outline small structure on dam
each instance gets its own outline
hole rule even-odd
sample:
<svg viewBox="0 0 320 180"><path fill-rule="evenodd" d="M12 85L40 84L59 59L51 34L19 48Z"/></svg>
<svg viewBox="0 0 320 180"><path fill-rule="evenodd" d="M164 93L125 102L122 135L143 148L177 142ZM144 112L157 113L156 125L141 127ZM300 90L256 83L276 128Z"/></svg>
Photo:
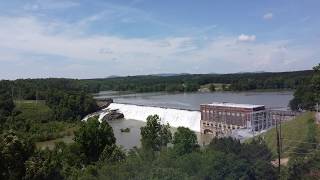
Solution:
<svg viewBox="0 0 320 180"><path fill-rule="evenodd" d="M268 109L263 105L242 104L226 103L220 103L217 102L209 104L200 104L201 119L200 124L201 133L206 134L213 134L219 137L227 136L231 136L234 131L244 129L252 132L256 132L268 129L273 126L280 121L290 120L297 115L297 113L289 111L272 110Z"/></svg>

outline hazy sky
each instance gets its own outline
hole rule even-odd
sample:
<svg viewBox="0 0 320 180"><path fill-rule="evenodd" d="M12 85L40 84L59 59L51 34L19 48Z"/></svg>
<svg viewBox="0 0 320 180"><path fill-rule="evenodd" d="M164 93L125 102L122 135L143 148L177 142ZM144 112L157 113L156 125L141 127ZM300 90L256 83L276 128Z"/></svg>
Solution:
<svg viewBox="0 0 320 180"><path fill-rule="evenodd" d="M104 77L111 75L128 75L166 73L224 73L250 71L282 71L308 69L320 62L320 0L126 0L76 0L72 1L52 0L1 0L0 5L0 79L51 77L85 78Z"/></svg>

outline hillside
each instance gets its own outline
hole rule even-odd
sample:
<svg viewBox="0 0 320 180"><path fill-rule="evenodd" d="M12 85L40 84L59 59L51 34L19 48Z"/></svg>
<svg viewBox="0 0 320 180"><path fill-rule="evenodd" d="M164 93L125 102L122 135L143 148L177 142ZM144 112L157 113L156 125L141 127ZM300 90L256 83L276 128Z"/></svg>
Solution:
<svg viewBox="0 0 320 180"><path fill-rule="evenodd" d="M15 109L16 115L13 122L8 122L8 126L12 129L18 131L22 135L30 138L36 142L46 141L48 140L52 140L73 134L73 129L77 127L77 123L73 122L55 121L53 119L53 111L46 105L44 101L38 101L40 102L32 101L15 101L16 108Z"/></svg>
<svg viewBox="0 0 320 180"><path fill-rule="evenodd" d="M281 130L282 128L282 157L287 157L301 146L301 144L305 144L312 143L309 139L311 136L314 137L317 142L319 142L319 129L316 125L314 119L314 113L308 112L309 113L304 113L304 114L291 121L286 122L282 123ZM267 132L261 135L265 140L268 146L272 152L274 156L277 154L277 149L276 132L275 127Z"/></svg>

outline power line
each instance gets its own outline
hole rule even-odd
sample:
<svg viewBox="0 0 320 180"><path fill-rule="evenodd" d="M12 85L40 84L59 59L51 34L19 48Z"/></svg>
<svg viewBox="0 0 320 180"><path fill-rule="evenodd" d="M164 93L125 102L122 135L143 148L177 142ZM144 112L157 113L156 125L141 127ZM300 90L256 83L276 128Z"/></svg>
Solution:
<svg viewBox="0 0 320 180"><path fill-rule="evenodd" d="M280 143L280 138L281 138L279 134L278 125L278 121L276 121L276 131L277 145L278 161L278 175L280 180L281 178L281 173L280 175L281 171L281 165L280 167L281 163L281 158ZM280 122L281 124L281 121Z"/></svg>

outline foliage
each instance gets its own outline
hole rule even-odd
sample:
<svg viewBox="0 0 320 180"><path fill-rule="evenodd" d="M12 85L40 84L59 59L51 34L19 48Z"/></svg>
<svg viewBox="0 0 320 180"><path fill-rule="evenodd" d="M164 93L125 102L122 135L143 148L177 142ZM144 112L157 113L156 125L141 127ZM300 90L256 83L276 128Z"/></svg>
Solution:
<svg viewBox="0 0 320 180"><path fill-rule="evenodd" d="M108 145L106 145L103 151L100 156L100 159L98 160L105 162L119 162L125 159L126 156L122 149L117 146L117 145L114 144L110 146Z"/></svg>
<svg viewBox="0 0 320 180"><path fill-rule="evenodd" d="M44 102L28 101L19 101L15 102L16 106L13 112L13 116L8 118L7 119L4 125L5 129L10 129L14 130L20 134L24 136L28 137L35 142L40 141L50 140L62 137L68 135L72 134L71 129L78 125L76 123L72 123L61 121L52 121L52 111Z"/></svg>
<svg viewBox="0 0 320 180"><path fill-rule="evenodd" d="M2 127L6 120L12 112L14 108L14 104L12 98L7 94L0 94L0 133L2 128Z"/></svg>
<svg viewBox="0 0 320 180"><path fill-rule="evenodd" d="M217 91L216 90L216 88L214 84L210 84L209 89L211 92Z"/></svg>
<svg viewBox="0 0 320 180"><path fill-rule="evenodd" d="M34 150L34 146L30 141L17 136L17 134L12 131L5 133L0 137L0 179L22 179L23 176L24 178L25 172L25 166L24 164L27 159L31 156Z"/></svg>
<svg viewBox="0 0 320 180"><path fill-rule="evenodd" d="M81 149L84 153L88 159L88 162L95 162L99 159L100 155L104 150L106 146L110 146L114 145L116 140L114 136L112 127L106 122L108 121L102 121L101 124L98 120L98 117L92 117L87 120L87 122L83 123L82 124L78 131L75 132L75 139L74 137L75 142L79 144Z"/></svg>
<svg viewBox="0 0 320 180"><path fill-rule="evenodd" d="M57 120L68 120L70 121L75 120L79 120L88 114L97 111L97 106L95 100L89 95L83 92L79 92L75 93L74 92L66 94L65 92L61 91L52 91L52 90L48 92L48 96L46 100L47 103L49 107L53 110L54 114L54 119Z"/></svg>
<svg viewBox="0 0 320 180"><path fill-rule="evenodd" d="M241 91L261 89L296 89L307 78L311 77L313 71L309 70L307 71L286 72L272 73L247 73L225 74L183 74L168 76L159 76L155 75L137 76L117 77L98 79L81 80L81 84L87 87L90 91L97 92L105 90L123 91L146 92L155 92L159 91L176 92L184 92L197 91L201 86L212 83L216 83L223 84L222 90L228 90ZM230 84L230 86L226 86L226 84Z"/></svg>
<svg viewBox="0 0 320 180"><path fill-rule="evenodd" d="M184 127L178 127L177 130L174 135L173 142L175 151L180 155L193 152L195 149L199 147L198 143L197 142L197 137L195 133L189 129Z"/></svg>
<svg viewBox="0 0 320 180"><path fill-rule="evenodd" d="M177 154L173 148L167 147L169 148L164 148L156 155L150 159L146 151L139 149L135 149L130 151L125 160L118 163L110 163L100 164L99 167L89 167L80 173L81 179L163 179L276 179L276 175L273 167L270 162L258 157L254 156L255 160L253 161L234 153L226 153L219 149L214 150L209 147L207 148L195 150L189 153L181 154ZM258 151L260 147L258 146L251 151ZM227 139L221 139L221 143L226 140ZM233 141L235 144L233 146L237 145L237 141ZM240 150L243 145L240 143ZM252 144L253 148L256 144ZM231 140L229 143L231 145Z"/></svg>
<svg viewBox="0 0 320 180"><path fill-rule="evenodd" d="M159 151L162 147L166 147L169 142L171 141L172 137L169 124L165 125L161 125L160 123L160 119L158 115L151 115L147 117L147 122L145 127L141 127L141 142L143 147L147 149L151 149L155 151Z"/></svg>
<svg viewBox="0 0 320 180"><path fill-rule="evenodd" d="M320 103L320 63L319 65L314 67L314 72L312 77L305 80L297 89L294 94L294 98L291 100L290 105L291 109L296 110L316 110L316 105Z"/></svg>
<svg viewBox="0 0 320 180"><path fill-rule="evenodd" d="M38 152L36 153L25 162L26 170L26 174L24 178L24 179L29 180L35 180L50 179L54 180L63 179L63 177L60 171L60 167L58 163L54 161L50 155L50 152L44 152L46 151L42 152Z"/></svg>

